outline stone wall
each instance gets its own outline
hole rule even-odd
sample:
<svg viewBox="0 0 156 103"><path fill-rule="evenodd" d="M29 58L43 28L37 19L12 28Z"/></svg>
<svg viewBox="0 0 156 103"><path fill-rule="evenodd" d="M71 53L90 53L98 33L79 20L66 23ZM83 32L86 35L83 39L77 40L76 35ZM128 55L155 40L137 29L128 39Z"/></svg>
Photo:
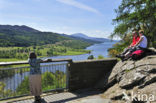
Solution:
<svg viewBox="0 0 156 103"><path fill-rule="evenodd" d="M80 89L91 88L95 86L98 82L100 80L110 72L117 62L117 60L115 59L104 59L102 60L91 60L83 61L71 62L69 68L69 81L68 79L69 85L68 84L69 91L72 91ZM106 79L108 79L107 77Z"/></svg>

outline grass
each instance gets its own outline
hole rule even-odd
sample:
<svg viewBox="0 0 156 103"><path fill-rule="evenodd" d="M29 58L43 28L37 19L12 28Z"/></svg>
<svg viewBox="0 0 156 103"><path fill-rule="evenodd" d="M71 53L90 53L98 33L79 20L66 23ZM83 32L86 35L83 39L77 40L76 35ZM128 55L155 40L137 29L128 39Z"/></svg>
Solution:
<svg viewBox="0 0 156 103"><path fill-rule="evenodd" d="M79 55L89 53L88 51L68 51L65 53L61 53L58 55Z"/></svg>
<svg viewBox="0 0 156 103"><path fill-rule="evenodd" d="M127 73L131 71L132 70L126 69L125 72Z"/></svg>
<svg viewBox="0 0 156 103"><path fill-rule="evenodd" d="M79 55L89 53L87 52L83 51L85 52L75 51L68 51L65 53L57 53L57 57L59 54L59 56L72 55ZM0 58L0 62L7 62L20 61L25 61L27 59L23 59L9 58ZM39 56L39 58L46 57L48 56L46 55L42 55L44 56Z"/></svg>
<svg viewBox="0 0 156 103"><path fill-rule="evenodd" d="M66 53L54 52L54 56L59 56L72 55L77 55L86 54L90 52L89 50L81 50L75 51L77 50L68 49ZM24 59L10 58L0 58L0 62L7 62L20 61L24 61L28 59ZM50 50L47 48L42 49L44 50L40 50L42 54L42 56L38 56L39 58L46 57L51 57L46 55L47 50Z"/></svg>
<svg viewBox="0 0 156 103"><path fill-rule="evenodd" d="M11 58L0 58L0 62L8 62L17 61L21 61L21 59ZM24 61L24 60L23 59L23 61Z"/></svg>
<svg viewBox="0 0 156 103"><path fill-rule="evenodd" d="M36 47L31 46L27 47L0 47L1 54L0 55L2 55L2 54L4 55L0 58L0 62L6 62L21 61L27 60L29 55L29 52L34 51L37 53L39 53L38 56L39 58L46 57L58 56L73 55L78 55L85 54L90 52L90 50L78 49L73 48L69 47L66 47L62 45L54 44L46 44L48 45L34 46ZM10 52L12 52L16 55L14 55ZM51 50L52 48L52 52Z"/></svg>

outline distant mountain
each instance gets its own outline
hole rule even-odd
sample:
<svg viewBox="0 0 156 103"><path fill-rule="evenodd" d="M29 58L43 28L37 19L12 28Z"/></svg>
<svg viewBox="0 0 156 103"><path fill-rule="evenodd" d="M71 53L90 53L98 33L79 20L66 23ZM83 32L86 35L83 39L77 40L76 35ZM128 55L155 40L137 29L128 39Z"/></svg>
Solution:
<svg viewBox="0 0 156 103"><path fill-rule="evenodd" d="M91 38L86 35L82 33L74 33L76 34L72 34L71 36L83 38L88 39L89 39Z"/></svg>
<svg viewBox="0 0 156 103"><path fill-rule="evenodd" d="M5 30L12 30L16 31L17 30L19 32L41 32L37 30L27 26L23 25L21 26L17 25L11 26L13 25L0 25L0 31Z"/></svg>
<svg viewBox="0 0 156 103"><path fill-rule="evenodd" d="M13 25L0 25L0 47L16 46L21 47L22 45L22 47L38 45L53 44L55 44L57 42L68 41L68 40L72 41L71 40L75 42L80 44L81 43L83 45L90 45L94 43L95 43L95 42L88 40L88 41L83 39L75 38L69 36L61 35L57 33L49 32L42 32L38 30L32 28L24 25L20 26L16 25L12 26Z"/></svg>
<svg viewBox="0 0 156 103"><path fill-rule="evenodd" d="M73 34L70 36L83 38L87 39L99 42L109 42L113 40L111 40L106 38L102 38L90 37L82 33L77 33Z"/></svg>
<svg viewBox="0 0 156 103"><path fill-rule="evenodd" d="M89 39L91 38L87 36L82 34L80 37L78 36L69 35L65 34L59 34L65 37L69 37L77 40L87 41L86 42L94 44L92 43L102 43L100 41Z"/></svg>

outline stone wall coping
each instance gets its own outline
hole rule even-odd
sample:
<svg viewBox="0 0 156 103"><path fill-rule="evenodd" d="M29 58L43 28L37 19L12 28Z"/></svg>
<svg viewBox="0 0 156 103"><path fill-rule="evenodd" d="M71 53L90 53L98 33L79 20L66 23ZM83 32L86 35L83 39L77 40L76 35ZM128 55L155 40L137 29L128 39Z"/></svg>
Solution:
<svg viewBox="0 0 156 103"><path fill-rule="evenodd" d="M29 64L28 61L29 60L25 61L21 61L9 62L0 62L0 66L4 66L13 65L18 65L25 64ZM55 62L61 62L65 61L72 62L72 59L47 59L50 61L44 61L40 63L42 63Z"/></svg>
<svg viewBox="0 0 156 103"><path fill-rule="evenodd" d="M102 62L109 61L117 61L117 59L115 58L107 58L105 59L92 60L85 60L77 61L73 61L73 63L86 63L93 62L97 62L102 61L100 62L104 61Z"/></svg>

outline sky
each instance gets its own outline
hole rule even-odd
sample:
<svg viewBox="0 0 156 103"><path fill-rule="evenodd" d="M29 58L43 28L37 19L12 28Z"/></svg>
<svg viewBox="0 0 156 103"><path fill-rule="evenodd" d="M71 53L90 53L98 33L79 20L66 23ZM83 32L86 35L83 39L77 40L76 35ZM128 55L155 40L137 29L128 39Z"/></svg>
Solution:
<svg viewBox="0 0 156 103"><path fill-rule="evenodd" d="M47 31L59 33L70 34L79 33L83 33L89 36L94 37L102 37L106 38L113 32L114 26L113 24L112 26L112 19L116 18L116 14L113 9L117 9L121 2L121 0L0 0L0 24L3 25L26 25L41 31Z"/></svg>

